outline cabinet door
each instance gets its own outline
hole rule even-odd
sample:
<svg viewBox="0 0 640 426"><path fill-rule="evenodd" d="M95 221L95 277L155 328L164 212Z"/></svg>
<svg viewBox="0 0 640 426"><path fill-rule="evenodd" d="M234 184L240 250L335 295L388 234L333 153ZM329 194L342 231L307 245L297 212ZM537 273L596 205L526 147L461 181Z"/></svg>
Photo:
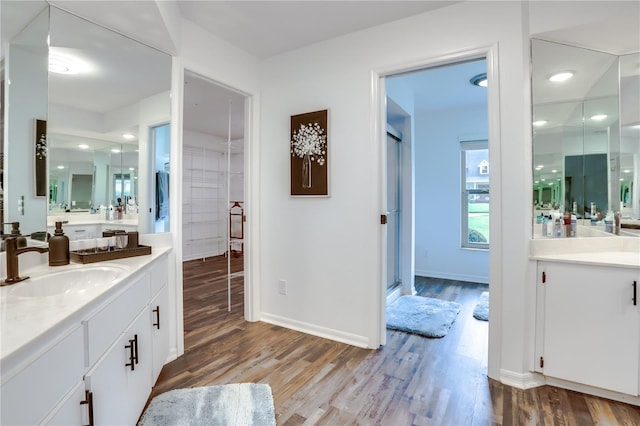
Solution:
<svg viewBox="0 0 640 426"><path fill-rule="evenodd" d="M544 374L549 376L638 396L640 341L640 306L633 303L633 282L638 280L638 270L633 269L602 267L597 266L540 262L539 267L539 278L544 273L547 282L542 284L545 292L544 329Z"/></svg>
<svg viewBox="0 0 640 426"><path fill-rule="evenodd" d="M84 371L84 337L82 328L77 326L22 370L11 377L12 372L2 369L2 385L0 393L0 425L32 425L40 423L65 397L81 379Z"/></svg>
<svg viewBox="0 0 640 426"><path fill-rule="evenodd" d="M148 306L136 318L131 325L109 349L96 365L85 377L86 388L93 393L93 405L94 425L132 425L136 423L144 407L151 388L151 369L152 361ZM133 368L129 365L132 361L131 356L135 354L135 350L130 349L137 335L137 363L133 359Z"/></svg>
<svg viewBox="0 0 640 426"><path fill-rule="evenodd" d="M43 423L52 426L57 425L61 426L80 425L84 425L89 424L88 405L80 403L86 399L84 382L79 382L72 392L66 398Z"/></svg>
<svg viewBox="0 0 640 426"><path fill-rule="evenodd" d="M155 383L160 372L167 359L169 348L169 340L168 287L165 285L152 301L150 310L151 316L150 322L151 326L151 335L153 351L152 358L153 363L152 374L152 383Z"/></svg>

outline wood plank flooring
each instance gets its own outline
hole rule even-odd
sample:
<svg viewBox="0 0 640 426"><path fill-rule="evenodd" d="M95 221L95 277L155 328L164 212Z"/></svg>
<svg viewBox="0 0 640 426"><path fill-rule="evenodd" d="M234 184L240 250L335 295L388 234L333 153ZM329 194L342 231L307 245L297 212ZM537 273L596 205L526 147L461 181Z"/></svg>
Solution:
<svg viewBox="0 0 640 426"><path fill-rule="evenodd" d="M486 377L488 323L472 318L472 311L481 292L487 289L487 285L423 278L416 278L416 289L420 295L456 301L464 305L448 335L441 339L430 339L397 331L387 331L387 344L380 350L362 349L260 322L252 323L243 321L243 298L242 257L232 259L232 312L227 312L226 258L216 257L184 263L185 354L164 367L151 396L176 388L243 382L268 383L272 388L278 425L457 425L640 425L640 408L634 406L548 386L527 390L513 389Z"/></svg>

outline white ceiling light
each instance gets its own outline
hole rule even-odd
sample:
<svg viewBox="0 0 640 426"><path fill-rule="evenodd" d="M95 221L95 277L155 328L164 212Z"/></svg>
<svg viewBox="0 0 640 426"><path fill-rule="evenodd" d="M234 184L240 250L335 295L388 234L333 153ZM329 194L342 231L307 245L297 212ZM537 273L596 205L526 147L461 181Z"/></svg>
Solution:
<svg viewBox="0 0 640 426"><path fill-rule="evenodd" d="M627 173L631 173L631 170L630 169L626 169L622 172Z"/></svg>
<svg viewBox="0 0 640 426"><path fill-rule="evenodd" d="M62 165L57 166L58 169L62 169L66 168Z"/></svg>
<svg viewBox="0 0 640 426"><path fill-rule="evenodd" d="M81 144L77 146L79 147L78 148L85 150L89 148L90 147L86 144Z"/></svg>
<svg viewBox="0 0 640 426"><path fill-rule="evenodd" d="M596 121L601 121L607 118L608 116L605 114L598 114L591 116L590 119Z"/></svg>
<svg viewBox="0 0 640 426"><path fill-rule="evenodd" d="M68 54L62 49L50 47L49 52L49 71L55 73L68 75L72 75L91 72L93 68L90 64L73 55Z"/></svg>
<svg viewBox="0 0 640 426"><path fill-rule="evenodd" d="M486 87L488 86L488 82L486 73L482 73L475 76L470 79L470 83L473 85L482 87Z"/></svg>
<svg viewBox="0 0 640 426"><path fill-rule="evenodd" d="M547 122L546 120L537 120L532 123L534 127L539 127L544 125L548 123Z"/></svg>
<svg viewBox="0 0 640 426"><path fill-rule="evenodd" d="M135 135L134 135L130 133L125 133L121 135L123 136L122 137L127 140L131 140L135 139Z"/></svg>
<svg viewBox="0 0 640 426"><path fill-rule="evenodd" d="M114 153L119 153L121 152L120 149L115 148L110 151Z"/></svg>
<svg viewBox="0 0 640 426"><path fill-rule="evenodd" d="M563 82L573 77L574 73L569 71L568 71L557 73L548 78L550 81L555 82Z"/></svg>

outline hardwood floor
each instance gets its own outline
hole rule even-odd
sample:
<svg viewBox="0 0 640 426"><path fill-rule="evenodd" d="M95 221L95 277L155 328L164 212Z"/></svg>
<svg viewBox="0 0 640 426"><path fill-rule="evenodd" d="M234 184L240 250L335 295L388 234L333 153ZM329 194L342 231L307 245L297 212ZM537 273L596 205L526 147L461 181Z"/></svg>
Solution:
<svg viewBox="0 0 640 426"><path fill-rule="evenodd" d="M260 322L252 323L243 321L243 295L242 258L233 258L232 279L232 312L226 312L226 259L218 257L184 263L185 354L164 367L151 396L176 388L243 382L268 383L272 388L278 425L327 425L368 424L393 425L640 425L640 408L634 406L548 386L527 390L513 389L486 377L488 323L474 319L472 313L476 300L487 285L421 278L415 279L418 294L460 302L463 306L448 335L441 339L431 339L396 331L387 331L387 344L380 350L362 349Z"/></svg>

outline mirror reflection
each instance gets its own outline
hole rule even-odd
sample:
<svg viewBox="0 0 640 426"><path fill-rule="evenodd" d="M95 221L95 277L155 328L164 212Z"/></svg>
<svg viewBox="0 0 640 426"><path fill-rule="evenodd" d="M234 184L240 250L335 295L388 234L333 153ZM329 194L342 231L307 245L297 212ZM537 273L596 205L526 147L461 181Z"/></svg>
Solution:
<svg viewBox="0 0 640 426"><path fill-rule="evenodd" d="M56 220L65 220L67 233L73 240L76 225L98 236L104 228L138 230L142 233L168 229L168 217L156 220L155 207L156 142L152 136L153 128L167 127L170 120L171 57L161 52L54 7L48 5L35 19L31 18L21 33L11 39L8 52L10 68L6 70L7 79L11 81L7 105L8 115L6 122L9 143L4 143L4 222L19 221L22 235L50 230ZM42 120L46 126L47 157L42 194L35 194L36 172L34 168L34 119ZM162 167L168 163L164 141L160 151L163 158ZM117 213L109 217L111 209ZM20 84L23 79L30 84Z"/></svg>
<svg viewBox="0 0 640 426"><path fill-rule="evenodd" d="M637 219L629 208L633 202L632 183L627 179L634 175L630 160L630 152L633 142L625 142L626 128L625 117L633 115L630 105L633 101L624 101L630 92L621 76L622 59L615 55L536 39L532 41L532 77L533 171L534 237L583 236L607 236L624 234L624 219ZM637 118L637 105L634 113Z"/></svg>

